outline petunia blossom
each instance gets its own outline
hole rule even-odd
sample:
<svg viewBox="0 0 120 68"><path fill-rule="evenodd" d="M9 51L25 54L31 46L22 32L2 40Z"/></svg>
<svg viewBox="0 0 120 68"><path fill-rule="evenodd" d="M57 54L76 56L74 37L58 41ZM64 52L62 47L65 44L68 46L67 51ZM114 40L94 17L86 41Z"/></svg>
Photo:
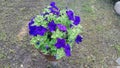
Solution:
<svg viewBox="0 0 120 68"><path fill-rule="evenodd" d="M66 26L61 24L57 24L58 29L62 31L66 31L67 30Z"/></svg>
<svg viewBox="0 0 120 68"><path fill-rule="evenodd" d="M79 16L75 16L75 19L73 24L76 25L78 25L80 22L80 17Z"/></svg>
<svg viewBox="0 0 120 68"><path fill-rule="evenodd" d="M78 34L75 40L78 45L80 43L80 41L81 43L83 38L79 35Z"/></svg>
<svg viewBox="0 0 120 68"><path fill-rule="evenodd" d="M55 31L56 29L56 25L53 20L52 21L48 23L48 27L51 32Z"/></svg>
<svg viewBox="0 0 120 68"><path fill-rule="evenodd" d="M30 35L37 36L38 35L43 36L47 31L47 29L42 26L31 26L29 30Z"/></svg>
<svg viewBox="0 0 120 68"><path fill-rule="evenodd" d="M57 42L55 45L56 48L58 49L65 46L66 42L65 44L65 39L61 39L59 38L58 37Z"/></svg>
<svg viewBox="0 0 120 68"><path fill-rule="evenodd" d="M68 15L69 20L73 20L72 21L74 20L74 14L72 10L68 10L67 12L66 10L67 17Z"/></svg>
<svg viewBox="0 0 120 68"><path fill-rule="evenodd" d="M58 10L57 6L56 6L55 2L51 2L50 5L52 7Z"/></svg>
<svg viewBox="0 0 120 68"><path fill-rule="evenodd" d="M71 49L69 44L66 44L65 48L64 46L64 51L66 55L67 56L71 56Z"/></svg>
<svg viewBox="0 0 120 68"><path fill-rule="evenodd" d="M61 13L58 11L60 11L56 5L55 6L55 2L51 2L50 5L51 7L48 9L52 12L51 13L58 15Z"/></svg>

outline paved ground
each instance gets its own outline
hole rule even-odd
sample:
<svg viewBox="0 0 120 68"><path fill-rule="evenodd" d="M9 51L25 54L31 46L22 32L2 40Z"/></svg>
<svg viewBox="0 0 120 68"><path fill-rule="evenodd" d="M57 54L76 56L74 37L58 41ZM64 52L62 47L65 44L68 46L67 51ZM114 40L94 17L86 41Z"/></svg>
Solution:
<svg viewBox="0 0 120 68"><path fill-rule="evenodd" d="M115 11L114 13L112 2L110 2L110 0L65 0L56 0L57 4L60 8L68 7L69 8L74 9L76 14L81 16L81 24L83 27L84 32L82 34L84 38L83 42L79 45L75 44L75 47L73 48L72 57L68 58L61 59L59 63L60 67L61 68L109 68L109 67L118 65L115 61L119 56L120 58L120 49L118 49L118 47L120 48L120 16L116 15ZM50 65L49 62L44 59L44 57L39 54L29 43L30 37L28 36L27 29L27 24L30 19L31 18L36 15L43 11L41 10L48 5L52 0L0 0L0 68L46 68Z"/></svg>

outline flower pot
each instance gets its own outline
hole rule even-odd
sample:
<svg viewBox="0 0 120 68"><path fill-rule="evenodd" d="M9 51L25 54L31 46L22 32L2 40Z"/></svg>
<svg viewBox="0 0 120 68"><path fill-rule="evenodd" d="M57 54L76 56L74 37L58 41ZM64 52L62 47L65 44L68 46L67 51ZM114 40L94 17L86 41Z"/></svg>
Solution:
<svg viewBox="0 0 120 68"><path fill-rule="evenodd" d="M48 61L57 61L59 60L55 60L57 59L53 56L49 54L46 55L44 54L39 50L38 50L40 54L44 56Z"/></svg>
<svg viewBox="0 0 120 68"><path fill-rule="evenodd" d="M46 55L41 52L41 50L38 50L39 53L43 56L49 61L57 61L59 60L55 60L57 59L53 56L49 54ZM34 44L33 47L34 49Z"/></svg>
<svg viewBox="0 0 120 68"><path fill-rule="evenodd" d="M59 68L59 64L58 66L59 62L58 59L57 61L55 57L49 54L46 55L44 54L39 50L38 50L40 54L44 56L50 63L51 66L49 67L52 68L50 67L55 68Z"/></svg>

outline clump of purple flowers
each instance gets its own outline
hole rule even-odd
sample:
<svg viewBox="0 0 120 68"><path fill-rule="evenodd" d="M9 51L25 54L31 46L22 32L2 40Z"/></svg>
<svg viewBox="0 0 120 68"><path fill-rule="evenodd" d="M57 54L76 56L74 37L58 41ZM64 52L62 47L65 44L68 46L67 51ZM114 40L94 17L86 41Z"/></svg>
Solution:
<svg viewBox="0 0 120 68"><path fill-rule="evenodd" d="M83 39L80 34L82 31L82 26L80 24L80 17L75 15L73 11L74 10L66 9L61 10L61 9L57 7L55 2L51 2L49 7L48 5L48 7L44 9L43 13L41 13L41 14L34 17L33 17L29 23L28 28L29 26L29 33L32 37L31 42L35 47L36 48L45 54L49 54L55 56L57 60L58 59L59 59L66 55L67 56L71 56L71 52L74 42L74 41L79 44L79 43L82 42L82 38Z"/></svg>

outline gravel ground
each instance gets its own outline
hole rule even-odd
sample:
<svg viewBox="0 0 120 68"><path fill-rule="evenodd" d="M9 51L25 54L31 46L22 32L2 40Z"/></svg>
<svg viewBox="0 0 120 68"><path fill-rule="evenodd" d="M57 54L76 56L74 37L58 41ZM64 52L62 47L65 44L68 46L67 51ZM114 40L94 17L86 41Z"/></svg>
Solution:
<svg viewBox="0 0 120 68"><path fill-rule="evenodd" d="M120 46L120 16L119 16L114 12L113 7L113 3L108 0L55 0L60 8L68 7L69 8L74 9L76 14L81 16L81 25L83 26L83 30L84 32L82 34L84 38L83 42L79 45L75 44L75 47L73 48L72 55L70 58L65 58L60 60L59 63L59 67L62 68L109 68L112 66L118 66L118 65L115 61L119 56L120 58L120 52L114 47L116 46ZM27 25L30 19L34 16L41 13L42 9L48 5L53 0L0 0L0 68L45 68L50 67L50 62L47 61L43 56L38 53L36 49L32 47L29 43L30 39L30 37L28 34Z"/></svg>

